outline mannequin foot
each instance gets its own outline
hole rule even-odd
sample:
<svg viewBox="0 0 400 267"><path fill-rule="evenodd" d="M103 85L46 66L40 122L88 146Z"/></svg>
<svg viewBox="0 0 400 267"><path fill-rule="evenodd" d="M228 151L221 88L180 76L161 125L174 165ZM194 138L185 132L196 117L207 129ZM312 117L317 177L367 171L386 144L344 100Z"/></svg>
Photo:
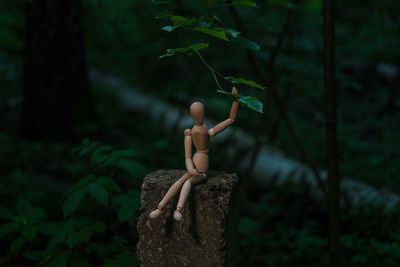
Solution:
<svg viewBox="0 0 400 267"><path fill-rule="evenodd" d="M178 208L174 211L174 215L173 216L176 221L181 221L183 216L182 217L182 213L183 209L179 207L176 207Z"/></svg>
<svg viewBox="0 0 400 267"><path fill-rule="evenodd" d="M154 219L160 216L164 211L159 209L156 209L152 211L149 215L150 218L153 219Z"/></svg>

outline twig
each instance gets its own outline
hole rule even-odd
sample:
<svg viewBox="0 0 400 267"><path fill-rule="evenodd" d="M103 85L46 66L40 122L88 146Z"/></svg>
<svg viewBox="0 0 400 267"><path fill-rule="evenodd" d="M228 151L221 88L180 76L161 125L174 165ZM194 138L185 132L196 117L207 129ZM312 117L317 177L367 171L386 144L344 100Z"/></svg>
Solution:
<svg viewBox="0 0 400 267"><path fill-rule="evenodd" d="M130 21L126 19L121 19L113 9L108 1L109 0L104 0L105 5L109 12L114 18L118 23L125 24L135 24L141 20L153 14L157 11L160 9L157 7L142 15L135 19L130 19Z"/></svg>
<svg viewBox="0 0 400 267"><path fill-rule="evenodd" d="M217 76L217 75L225 79L225 76L219 72L214 69L205 59L201 54L199 51L195 50L194 51L198 56L202 62L210 71L216 83L218 88L223 91L225 91L220 84L218 79ZM188 46L190 43L187 38L184 32L183 31L179 31L182 37Z"/></svg>
<svg viewBox="0 0 400 267"><path fill-rule="evenodd" d="M218 79L216 75L216 73L220 75L221 75L221 74L215 71L214 68L209 65L200 53L196 50L194 50L195 52L199 57L204 64L205 64L212 74L217 85L220 90L225 91L221 86L219 83Z"/></svg>
<svg viewBox="0 0 400 267"><path fill-rule="evenodd" d="M327 191L318 171L311 162L307 153L290 120L287 115L283 102L273 86L271 86L269 92L276 102L279 116L283 119L290 135L296 145L301 157L310 167L314 175L318 185L326 198L327 196ZM272 73L274 69L276 60L283 47L284 42L287 35L294 11L291 8L288 12L283 29L268 61L267 65L269 72L270 78L266 79L262 74L258 66L259 62L252 51L248 50L248 54L247 58L253 67L253 71L257 78L267 84L269 80L273 82ZM230 7L231 15L232 15L237 26L245 37L247 35L242 22L240 16L234 7ZM261 142L257 139L251 160L248 169L249 173L253 169L260 150ZM266 93L265 100L265 104L268 100L268 96ZM260 125L265 128L266 121Z"/></svg>

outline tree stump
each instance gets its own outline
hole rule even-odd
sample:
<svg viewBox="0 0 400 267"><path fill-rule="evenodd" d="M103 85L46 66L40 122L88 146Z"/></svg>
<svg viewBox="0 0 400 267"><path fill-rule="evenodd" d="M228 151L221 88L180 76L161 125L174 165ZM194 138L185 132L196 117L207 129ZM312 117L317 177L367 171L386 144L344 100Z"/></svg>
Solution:
<svg viewBox="0 0 400 267"><path fill-rule="evenodd" d="M186 172L179 170L159 170L146 176L142 185L141 200L141 213L138 222L139 241L137 247L137 253L142 267L172 267L189 266L202 267L237 266L237 211L236 204L238 179L236 175L210 171L206 181L193 187L184 208L182 221L178 222L173 219L173 212L176 207L178 196L166 206L164 213L156 219L149 219L149 213L156 208L159 202L172 184Z"/></svg>

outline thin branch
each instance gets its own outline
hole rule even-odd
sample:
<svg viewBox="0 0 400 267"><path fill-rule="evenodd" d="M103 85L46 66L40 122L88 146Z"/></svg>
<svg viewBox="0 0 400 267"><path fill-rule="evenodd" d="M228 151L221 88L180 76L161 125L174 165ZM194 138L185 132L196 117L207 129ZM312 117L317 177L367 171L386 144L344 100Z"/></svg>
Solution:
<svg viewBox="0 0 400 267"><path fill-rule="evenodd" d="M160 9L157 7L142 15L137 18L133 19L123 19L119 17L112 7L108 0L104 0L105 5L110 14L111 14L118 23L125 24L135 24L153 14Z"/></svg>
<svg viewBox="0 0 400 267"><path fill-rule="evenodd" d="M195 52L199 57L204 64L209 69L212 74L217 85L220 90L225 91L221 86L219 83L218 79L216 75L216 73L221 76L223 76L223 75L215 71L213 67L210 66L200 53L196 50L194 50Z"/></svg>
<svg viewBox="0 0 400 267"><path fill-rule="evenodd" d="M225 80L225 76L219 72L214 69L205 59L201 54L199 51L195 50L194 51L198 56L202 62L210 71L216 83L218 88L223 91L225 91L220 84L218 79L217 76L217 75L221 77ZM187 46L191 45L185 33L186 32L180 31L179 32L186 43Z"/></svg>
<svg viewBox="0 0 400 267"><path fill-rule="evenodd" d="M286 110L283 102L273 86L271 86L269 92L276 102L279 116L284 120L289 133L299 152L301 157L310 167L314 175L318 185L326 198L327 196L327 191L318 171L311 162L308 155L289 118L286 113ZM248 50L248 54L247 58L249 62L253 67L253 71L257 78L267 84L269 80L273 81L271 72L273 71L277 57L283 47L284 41L286 37L294 11L291 8L288 12L284 25L283 30L279 37L275 47L268 61L267 65L269 72L269 79L266 79L259 68L259 62L252 51ZM233 6L230 10L237 26L242 32L243 36L247 35L239 14ZM258 154L260 150L261 142L257 139L251 160L249 165L248 170L252 170L255 164ZM265 100L265 105L268 99L268 95L266 93ZM261 125L265 127L266 122Z"/></svg>

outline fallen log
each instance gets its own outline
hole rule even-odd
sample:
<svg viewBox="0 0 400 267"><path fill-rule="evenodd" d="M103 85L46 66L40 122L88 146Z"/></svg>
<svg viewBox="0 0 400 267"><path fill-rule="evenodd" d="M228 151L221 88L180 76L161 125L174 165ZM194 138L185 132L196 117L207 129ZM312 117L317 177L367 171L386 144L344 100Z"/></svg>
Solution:
<svg viewBox="0 0 400 267"><path fill-rule="evenodd" d="M160 130L168 133L177 131L181 132L190 125L192 124L192 118L188 115L182 115L181 111L169 105L158 99L151 97L128 85L114 76L102 73L92 70L90 76L92 83L96 85L105 86L112 88L115 95L119 101L126 109L144 113L152 120L159 123ZM316 182L315 176L308 166L295 160L289 158L283 154L265 145L261 148L251 175L255 182L262 186L272 179L278 183L282 183L289 180L296 182L307 182L310 186L315 197L322 199L322 193ZM344 177L342 180L342 191L346 199L351 205L360 206L371 203L389 208L396 206L400 200L400 196L391 192L377 189L369 185L354 179ZM228 148L224 149L227 161L232 161L236 158L240 157L240 161L235 165L238 171L245 171L250 162L252 150L255 143L254 137L240 129L231 127L222 134L212 139L213 146L217 146L229 139L231 144ZM213 120L206 120L205 124L210 126L216 124ZM326 171L321 171L320 176L325 182L326 178ZM151 109L147 108L152 105Z"/></svg>

